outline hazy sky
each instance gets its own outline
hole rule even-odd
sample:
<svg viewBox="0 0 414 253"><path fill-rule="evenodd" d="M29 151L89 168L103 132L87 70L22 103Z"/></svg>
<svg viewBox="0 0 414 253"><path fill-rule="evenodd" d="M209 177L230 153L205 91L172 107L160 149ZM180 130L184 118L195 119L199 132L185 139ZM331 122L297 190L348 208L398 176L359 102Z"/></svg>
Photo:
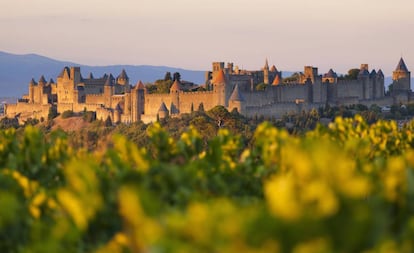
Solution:
<svg viewBox="0 0 414 253"><path fill-rule="evenodd" d="M408 0L206 0L32 0L0 0L0 50L18 54L35 53L58 59L93 65L124 64L143 65L162 65L203 70L210 69L213 61L229 61L246 69L257 69L263 66L266 58L280 70L302 70L304 65L312 65L320 68L320 72L326 72L331 67L338 72L344 72L363 63L369 63L371 68L382 68L386 75L390 75L402 55L410 69L414 71L414 0Z"/></svg>

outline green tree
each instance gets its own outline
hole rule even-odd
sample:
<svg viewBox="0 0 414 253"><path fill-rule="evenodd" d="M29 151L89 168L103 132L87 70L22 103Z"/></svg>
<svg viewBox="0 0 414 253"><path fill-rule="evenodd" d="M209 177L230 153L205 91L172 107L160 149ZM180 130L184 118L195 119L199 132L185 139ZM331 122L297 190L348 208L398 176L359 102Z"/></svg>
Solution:
<svg viewBox="0 0 414 253"><path fill-rule="evenodd" d="M164 79L164 81L168 81L172 80L171 73L172 72L166 72Z"/></svg>
<svg viewBox="0 0 414 253"><path fill-rule="evenodd" d="M178 80L176 81L181 81L181 76L179 72L175 72L173 75L173 81Z"/></svg>
<svg viewBox="0 0 414 253"><path fill-rule="evenodd" d="M108 127L112 126L112 121L110 117L108 116L105 121L105 126Z"/></svg>
<svg viewBox="0 0 414 253"><path fill-rule="evenodd" d="M349 74L345 75L345 79L348 80L353 80L357 79L358 75L360 71L360 69L354 68L349 70L348 69L348 73Z"/></svg>
<svg viewBox="0 0 414 253"><path fill-rule="evenodd" d="M256 90L258 91L262 91L266 89L268 85L264 83L260 83L256 85Z"/></svg>
<svg viewBox="0 0 414 253"><path fill-rule="evenodd" d="M58 116L57 107L55 106L51 106L49 109L48 116L48 120L51 120L57 117Z"/></svg>
<svg viewBox="0 0 414 253"><path fill-rule="evenodd" d="M17 128L19 127L19 123L17 118L11 118L5 117L0 120L0 129Z"/></svg>

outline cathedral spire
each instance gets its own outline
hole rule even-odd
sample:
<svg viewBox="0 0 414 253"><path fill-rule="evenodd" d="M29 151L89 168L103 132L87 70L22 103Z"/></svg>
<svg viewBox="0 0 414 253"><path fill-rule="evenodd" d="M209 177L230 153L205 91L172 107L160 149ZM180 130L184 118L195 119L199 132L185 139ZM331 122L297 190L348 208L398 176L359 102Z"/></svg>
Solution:
<svg viewBox="0 0 414 253"><path fill-rule="evenodd" d="M269 70L268 59L266 58L265 62L264 69Z"/></svg>

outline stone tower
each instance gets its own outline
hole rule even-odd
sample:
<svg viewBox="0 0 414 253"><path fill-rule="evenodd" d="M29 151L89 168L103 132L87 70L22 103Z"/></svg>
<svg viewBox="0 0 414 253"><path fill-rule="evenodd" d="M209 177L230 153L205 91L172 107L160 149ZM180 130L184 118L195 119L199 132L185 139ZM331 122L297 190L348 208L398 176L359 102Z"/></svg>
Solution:
<svg viewBox="0 0 414 253"><path fill-rule="evenodd" d="M217 72L224 69L224 62L214 62L212 63L213 67L213 75L215 71L216 72Z"/></svg>
<svg viewBox="0 0 414 253"><path fill-rule="evenodd" d="M114 93L113 81L114 79L111 73L107 78L107 79L104 85L104 106L107 108L111 108L112 106L112 96Z"/></svg>
<svg viewBox="0 0 414 253"><path fill-rule="evenodd" d="M401 58L394 72L393 73L393 92L399 92L404 91L402 92L411 91L411 86L410 88L411 83L410 78L411 80L410 72L407 67L403 59L404 58Z"/></svg>
<svg viewBox="0 0 414 253"><path fill-rule="evenodd" d="M33 78L32 78L29 84L29 101L30 103L34 103L35 91L37 84Z"/></svg>
<svg viewBox="0 0 414 253"><path fill-rule="evenodd" d="M223 70L221 70L216 72L215 71L212 82L213 86L213 90L216 94L216 105L221 105L226 107L227 89L225 74L224 74Z"/></svg>
<svg viewBox="0 0 414 253"><path fill-rule="evenodd" d="M124 92L129 92L130 90L129 82L129 78L127 74L126 73L125 69L122 69L121 73L120 74L117 78L117 83L124 86Z"/></svg>
<svg viewBox="0 0 414 253"><path fill-rule="evenodd" d="M181 90L181 85L177 78L172 85L170 89L171 103L170 113L171 115L180 113L180 104L179 98Z"/></svg>
<svg viewBox="0 0 414 253"><path fill-rule="evenodd" d="M362 86L362 98L365 99L369 99L369 78L370 76L368 64L361 64L357 79L361 82Z"/></svg>
<svg viewBox="0 0 414 253"><path fill-rule="evenodd" d="M132 122L136 122L140 120L141 119L141 115L144 114L145 98L145 88L144 84L140 81L136 84L136 86L132 88L131 93L131 118Z"/></svg>

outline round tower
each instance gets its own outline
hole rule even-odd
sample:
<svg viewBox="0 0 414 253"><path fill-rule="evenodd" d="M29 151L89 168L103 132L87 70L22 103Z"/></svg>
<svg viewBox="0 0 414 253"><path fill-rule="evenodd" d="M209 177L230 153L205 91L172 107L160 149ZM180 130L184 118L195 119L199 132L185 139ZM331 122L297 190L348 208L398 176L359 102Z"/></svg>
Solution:
<svg viewBox="0 0 414 253"><path fill-rule="evenodd" d="M221 71L217 71L213 77L212 83L213 87L213 90L216 94L216 104L219 105L226 106L226 79L223 70L219 70Z"/></svg>
<svg viewBox="0 0 414 253"><path fill-rule="evenodd" d="M29 100L30 103L34 103L34 99L35 87L37 84L33 78L32 78L29 84L29 98L30 102Z"/></svg>

